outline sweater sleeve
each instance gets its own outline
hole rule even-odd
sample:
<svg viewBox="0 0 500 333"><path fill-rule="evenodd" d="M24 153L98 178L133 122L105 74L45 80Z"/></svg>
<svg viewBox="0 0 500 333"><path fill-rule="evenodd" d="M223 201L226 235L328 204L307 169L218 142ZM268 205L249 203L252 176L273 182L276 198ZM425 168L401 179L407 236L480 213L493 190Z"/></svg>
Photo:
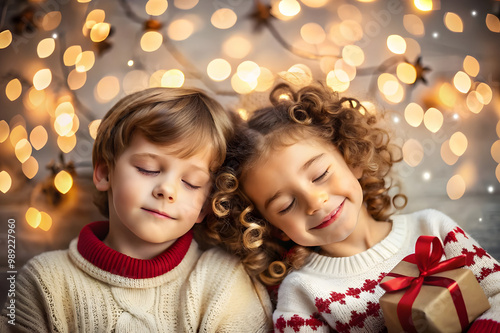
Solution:
<svg viewBox="0 0 500 333"><path fill-rule="evenodd" d="M466 255L466 267L470 269L475 275L490 303L490 309L485 312L476 319L469 329L469 332L496 332L500 331L500 264L489 254L468 234L462 229L449 217L437 211L433 211L434 218L440 222L441 230L441 238L443 242L446 257L451 258L460 255Z"/></svg>
<svg viewBox="0 0 500 333"><path fill-rule="evenodd" d="M182 293L181 306L181 314L184 327L190 331L205 332L268 332L271 328L271 304L268 294L262 285L253 283L237 258L233 257L219 249L214 248L205 252L200 258L195 268L191 274Z"/></svg>
<svg viewBox="0 0 500 333"><path fill-rule="evenodd" d="M43 286L37 278L36 273L33 269L32 265L28 263L15 278L15 297L7 298L6 304L4 305L0 319L0 327L5 327L5 332L38 332L42 333L47 332L51 332L50 325L48 319L48 311L46 302L44 301L43 290Z"/></svg>
<svg viewBox="0 0 500 333"><path fill-rule="evenodd" d="M292 273L282 283L279 289L279 298L277 306L273 314L274 330L277 333L294 333L298 332L302 333L309 332L330 332L330 325L318 313L315 305L313 291L309 290L309 283L304 283L301 275Z"/></svg>

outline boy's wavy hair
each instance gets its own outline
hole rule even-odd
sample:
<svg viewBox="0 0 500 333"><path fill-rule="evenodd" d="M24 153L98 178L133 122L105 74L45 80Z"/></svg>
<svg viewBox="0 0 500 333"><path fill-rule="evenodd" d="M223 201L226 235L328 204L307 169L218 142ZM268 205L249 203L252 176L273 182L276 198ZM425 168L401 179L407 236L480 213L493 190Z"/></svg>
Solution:
<svg viewBox="0 0 500 333"><path fill-rule="evenodd" d="M219 218L207 221L208 236L213 244L217 244L238 255L242 261L250 275L258 278L267 285L278 285L290 270L300 268L313 249L297 245L292 241L281 240L283 233L274 227L260 215L242 189L241 184L247 173L254 165L268 156L274 149L292 144L298 141L312 136L332 143L342 154L348 166L363 169L362 176L359 180L363 191L364 202L370 215L377 221L386 221L395 210L406 206L407 197L402 194L389 195L389 190L398 186L388 177L394 163L401 161L400 149L391 144L388 132L377 126L378 121L377 116L369 112L356 99L343 97L318 84L305 87L295 92L288 84L280 84L274 88L270 95L271 106L257 111L252 115L246 124L239 124L233 140L229 142L226 158L216 178L216 190L213 197L212 206L215 214ZM395 199L401 197L402 201L399 205Z"/></svg>
<svg viewBox="0 0 500 333"><path fill-rule="evenodd" d="M105 163L111 172L117 159L130 144L133 135L137 133L143 135L145 139L155 144L170 145L181 143L173 153L183 157L190 157L201 151L209 149L212 153L210 169L213 176L225 158L227 142L234 132L233 121L229 113L214 99L206 94L203 90L195 88L173 88L157 87L147 89L127 95L119 101L107 112L99 126L93 148L92 155L93 168L99 163ZM94 202L99 210L105 217L109 217L108 192L99 192L95 195Z"/></svg>

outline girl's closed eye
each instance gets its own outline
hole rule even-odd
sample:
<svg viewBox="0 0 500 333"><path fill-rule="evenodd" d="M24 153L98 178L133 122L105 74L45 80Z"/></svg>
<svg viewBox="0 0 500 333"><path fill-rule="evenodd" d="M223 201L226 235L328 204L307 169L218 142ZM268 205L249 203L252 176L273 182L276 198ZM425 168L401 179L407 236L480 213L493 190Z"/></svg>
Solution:
<svg viewBox="0 0 500 333"><path fill-rule="evenodd" d="M139 167L136 167L137 170L141 173L145 175L153 176L156 175L157 175L161 172L158 170L150 170Z"/></svg>
<svg viewBox="0 0 500 333"><path fill-rule="evenodd" d="M203 186L200 186L194 185L184 180L183 179L183 183L190 189L196 190L201 188Z"/></svg>
<svg viewBox="0 0 500 333"><path fill-rule="evenodd" d="M329 168L327 168L323 174L322 174L318 177L314 179L313 180L312 182L314 183L322 180L327 176L329 172Z"/></svg>
<svg viewBox="0 0 500 333"><path fill-rule="evenodd" d="M291 203L284 209L278 212L279 215L282 215L286 213L292 209L295 202L295 199L293 199Z"/></svg>

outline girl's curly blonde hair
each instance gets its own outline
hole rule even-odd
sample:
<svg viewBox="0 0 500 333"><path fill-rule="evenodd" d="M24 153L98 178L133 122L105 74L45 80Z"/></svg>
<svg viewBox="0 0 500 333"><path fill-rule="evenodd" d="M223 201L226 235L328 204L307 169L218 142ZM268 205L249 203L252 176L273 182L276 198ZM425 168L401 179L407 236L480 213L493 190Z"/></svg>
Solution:
<svg viewBox="0 0 500 333"><path fill-rule="evenodd" d="M368 112L356 99L341 97L321 85L311 85L296 91L286 84L280 84L274 88L270 95L270 99L272 106L255 111L246 124L241 124L236 130L235 138L228 145L226 159L216 178L216 188L211 205L217 218L207 220L206 230L213 243L218 244L240 257L250 275L258 278L267 285L279 284L290 270L300 268L309 254L313 249L301 246L285 238L283 233L274 227L260 215L241 188L242 181L255 164L267 157L274 149L292 144L311 136L331 142L342 154L348 166L363 169L363 174L359 181L363 190L364 203L370 215L377 221L385 221L394 213L393 208L400 209L406 205L406 196L400 194L390 195L389 190L394 188L395 184L388 177L393 164L401 160L398 147L391 144L388 132L377 126L378 121L377 116ZM398 205L394 200L402 197L402 203Z"/></svg>

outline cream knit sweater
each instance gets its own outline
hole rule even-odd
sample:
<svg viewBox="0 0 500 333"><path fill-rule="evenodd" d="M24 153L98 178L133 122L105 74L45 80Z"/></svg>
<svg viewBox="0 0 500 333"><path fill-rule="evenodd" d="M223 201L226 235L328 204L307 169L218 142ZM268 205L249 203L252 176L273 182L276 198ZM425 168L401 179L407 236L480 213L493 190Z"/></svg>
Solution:
<svg viewBox="0 0 500 333"><path fill-rule="evenodd" d="M97 247L82 246L76 239L71 242L69 249L44 253L30 260L17 277L15 326L8 324L5 309L0 319L0 331L13 330L32 333L51 332L230 332L264 332L269 330L270 303L265 289L260 285L254 285L237 259L218 249L212 249L202 253L190 233L181 238L183 242L180 246L176 243L168 251L176 251L175 255L161 257L166 262L133 259L117 252L111 257L112 273L96 266L91 262L99 262L99 256L107 252L105 260L110 258L109 249L100 240ZM136 278L145 271L154 277ZM130 270L130 262L134 262L134 268ZM155 271L159 267L161 275ZM167 267L168 272L161 273Z"/></svg>
<svg viewBox="0 0 500 333"><path fill-rule="evenodd" d="M392 230L386 238L366 251L350 257L334 258L312 253L305 266L287 276L279 288L277 308L273 315L276 332L330 332L333 328L338 332L383 332L385 329L379 299L385 291L378 285L383 277L406 256L415 252L415 242L420 235L438 236L443 244L446 257L450 258L463 254L467 256L466 267L472 270L489 299L491 307L471 325L469 332L500 332L500 265L450 218L438 211L429 209L406 215L393 216Z"/></svg>

